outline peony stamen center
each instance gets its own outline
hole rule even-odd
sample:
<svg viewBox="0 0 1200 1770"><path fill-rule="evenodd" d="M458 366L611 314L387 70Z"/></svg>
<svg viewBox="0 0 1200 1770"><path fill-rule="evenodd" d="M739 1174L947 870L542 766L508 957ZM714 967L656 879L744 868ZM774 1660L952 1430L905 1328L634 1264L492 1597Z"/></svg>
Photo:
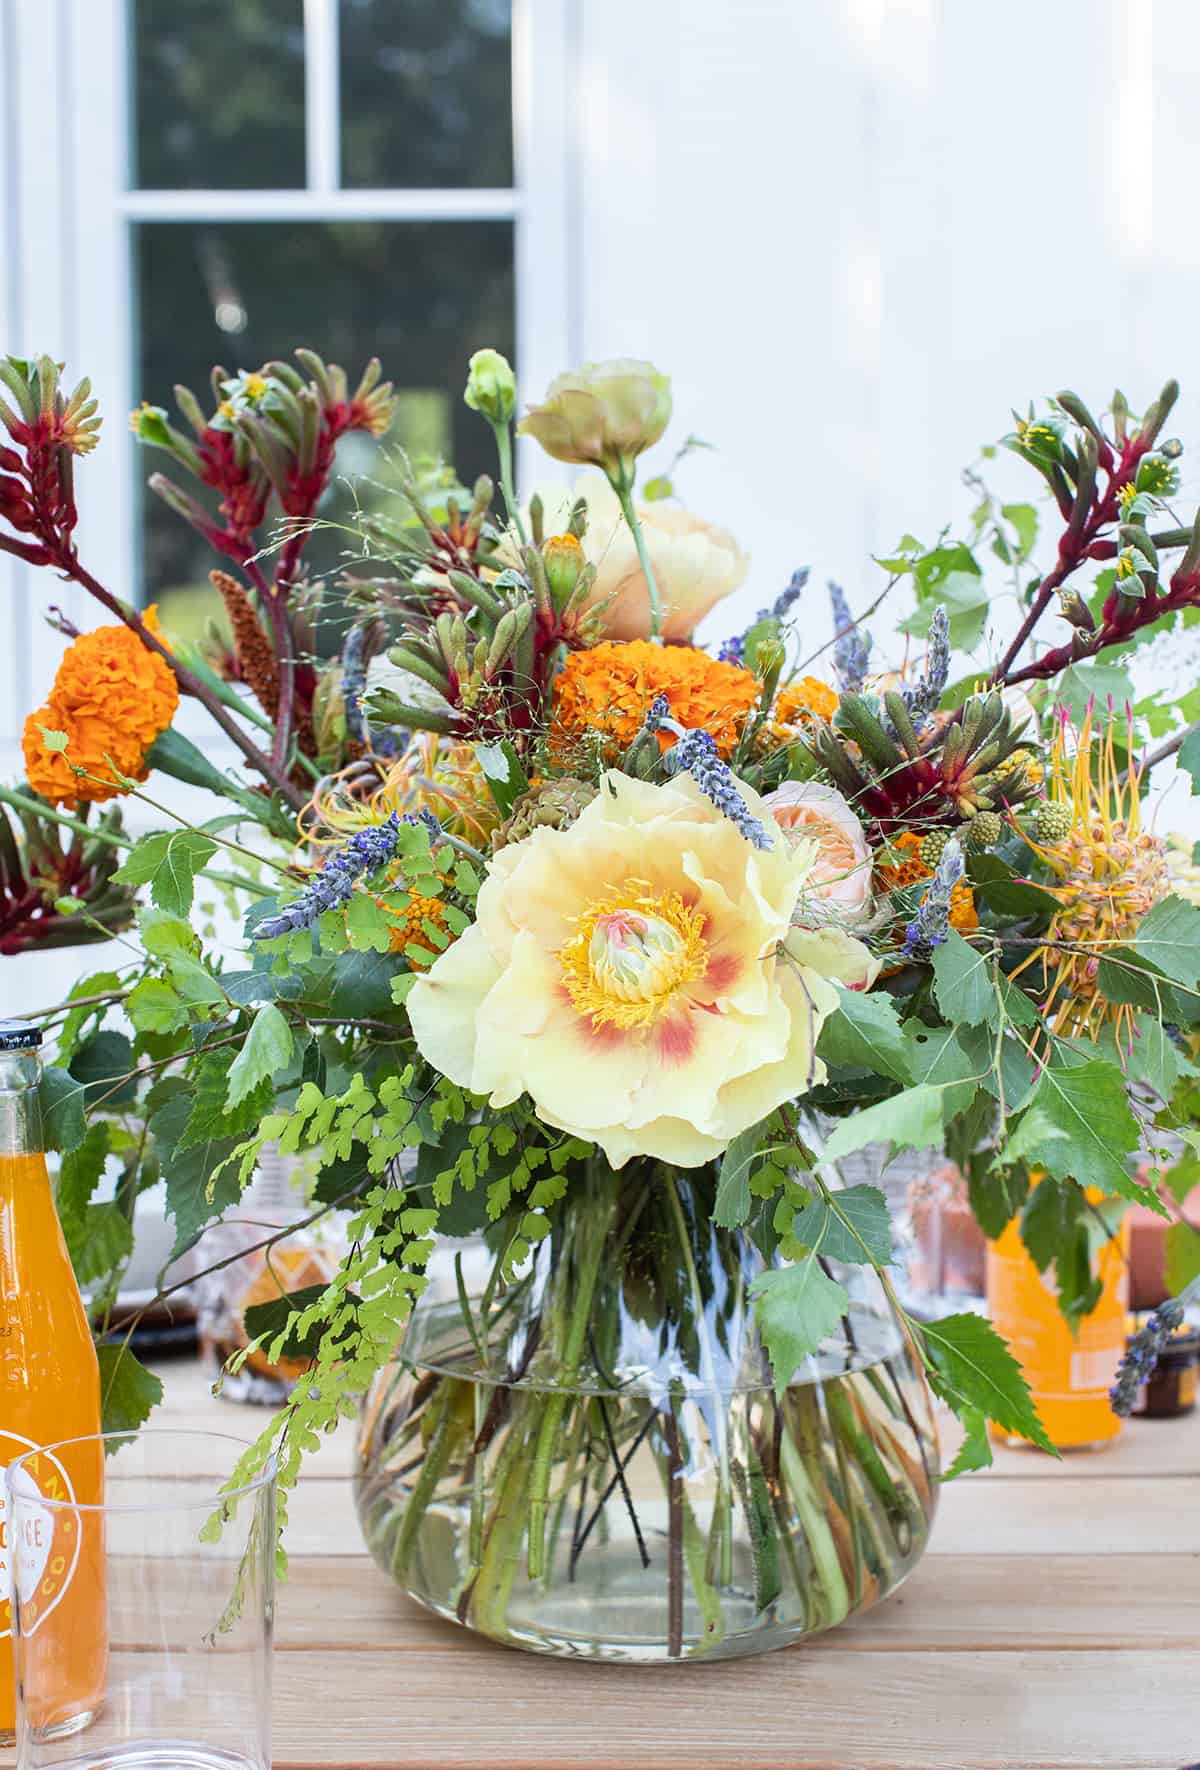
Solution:
<svg viewBox="0 0 1200 1770"><path fill-rule="evenodd" d="M679 893L652 894L640 881L628 881L623 889L589 905L577 919L577 931L559 953L564 985L578 1014L589 1016L594 1028L610 1025L626 1030L648 1027L668 1012L685 990L706 973L709 949L704 938L705 914L687 905Z"/></svg>

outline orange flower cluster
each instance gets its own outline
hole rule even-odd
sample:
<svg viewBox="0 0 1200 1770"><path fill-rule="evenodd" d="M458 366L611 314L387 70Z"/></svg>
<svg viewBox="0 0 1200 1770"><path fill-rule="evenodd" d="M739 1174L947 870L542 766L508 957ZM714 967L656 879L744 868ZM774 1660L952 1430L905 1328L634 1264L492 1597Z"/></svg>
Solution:
<svg viewBox="0 0 1200 1770"><path fill-rule="evenodd" d="M760 689L754 675L739 666L714 660L698 649L681 645L658 646L642 639L626 642L609 641L569 655L556 683L549 739L552 755L568 753L572 741L592 732L600 736L607 761L616 761L637 734L654 699L662 693L668 700L671 716L688 729L706 729L723 757L731 755ZM659 740L664 750L676 741L671 733L662 733Z"/></svg>
<svg viewBox="0 0 1200 1770"><path fill-rule="evenodd" d="M412 942L430 951L437 951L423 925L426 919L450 940L453 936L445 918L443 902L438 898L411 892L406 907L398 910L381 898L376 900L394 924L390 938L390 950L401 953Z"/></svg>
<svg viewBox="0 0 1200 1770"><path fill-rule="evenodd" d="M157 736L170 725L178 704L178 687L170 667L124 624L96 628L74 640L62 658L48 702L27 718L22 737L30 788L53 803L109 800L124 791L113 776L113 766L123 775L143 781L147 776L146 752ZM46 750L40 728L66 733L68 744L66 754ZM148 628L158 635L156 610L152 605L143 616ZM102 779L81 779L73 773L72 764Z"/></svg>
<svg viewBox="0 0 1200 1770"><path fill-rule="evenodd" d="M778 692L772 710L772 723L778 727L791 727L802 726L814 717L831 722L839 704L839 697L835 691L817 678L805 676L786 684Z"/></svg>
<svg viewBox="0 0 1200 1770"><path fill-rule="evenodd" d="M915 831L907 830L891 840L891 848L905 857L896 863L876 865L875 874L885 890L893 891L914 885L932 876L934 869L921 860L922 835ZM972 889L964 881L953 887L949 915L950 925L961 933L972 932L979 924Z"/></svg>

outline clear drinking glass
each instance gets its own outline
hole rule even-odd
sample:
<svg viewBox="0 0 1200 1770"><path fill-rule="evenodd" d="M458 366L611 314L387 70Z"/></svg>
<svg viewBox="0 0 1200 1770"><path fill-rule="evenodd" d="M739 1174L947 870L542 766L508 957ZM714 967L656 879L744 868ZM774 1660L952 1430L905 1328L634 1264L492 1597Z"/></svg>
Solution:
<svg viewBox="0 0 1200 1770"><path fill-rule="evenodd" d="M198 1431L150 1431L63 1442L15 1459L6 1470L8 1540L16 1662L18 1770L269 1770L275 1527L275 1471L273 1465L235 1492L220 1492L245 1444L228 1435ZM104 1447L102 1504L79 1505L61 1471ZM90 1612L104 1631L104 1642L81 1641L69 1621L81 1608L60 1605L57 1595L77 1580L92 1586Z"/></svg>

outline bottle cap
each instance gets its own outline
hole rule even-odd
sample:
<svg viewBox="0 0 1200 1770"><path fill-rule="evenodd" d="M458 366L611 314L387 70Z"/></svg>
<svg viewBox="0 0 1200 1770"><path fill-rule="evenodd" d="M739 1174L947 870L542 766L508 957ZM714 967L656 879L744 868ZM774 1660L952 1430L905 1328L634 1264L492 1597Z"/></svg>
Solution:
<svg viewBox="0 0 1200 1770"><path fill-rule="evenodd" d="M42 1032L39 1026L22 1021L12 1020L0 1020L0 1052L39 1049L42 1043Z"/></svg>

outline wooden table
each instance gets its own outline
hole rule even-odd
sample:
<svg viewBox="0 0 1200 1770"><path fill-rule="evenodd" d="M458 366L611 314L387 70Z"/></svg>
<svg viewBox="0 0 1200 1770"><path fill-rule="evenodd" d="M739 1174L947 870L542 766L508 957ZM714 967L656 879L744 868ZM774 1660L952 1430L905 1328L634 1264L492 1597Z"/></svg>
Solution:
<svg viewBox="0 0 1200 1770"><path fill-rule="evenodd" d="M944 1490L930 1549L906 1586L877 1609L808 1645L748 1660L665 1669L593 1666L541 1659L491 1645L424 1614L378 1572L362 1547L348 1487L351 1435L345 1430L320 1449L293 1503L292 1568L278 1605L274 1740L275 1766L469 1766L473 1770L618 1770L742 1766L805 1770L1178 1770L1200 1759L1200 1413L1181 1421L1134 1421L1116 1445L1055 1464L1032 1451L1002 1451L992 1472L962 1479ZM249 1437L261 1424L260 1412L210 1398L199 1366L163 1366L168 1398L156 1424L216 1427Z"/></svg>

